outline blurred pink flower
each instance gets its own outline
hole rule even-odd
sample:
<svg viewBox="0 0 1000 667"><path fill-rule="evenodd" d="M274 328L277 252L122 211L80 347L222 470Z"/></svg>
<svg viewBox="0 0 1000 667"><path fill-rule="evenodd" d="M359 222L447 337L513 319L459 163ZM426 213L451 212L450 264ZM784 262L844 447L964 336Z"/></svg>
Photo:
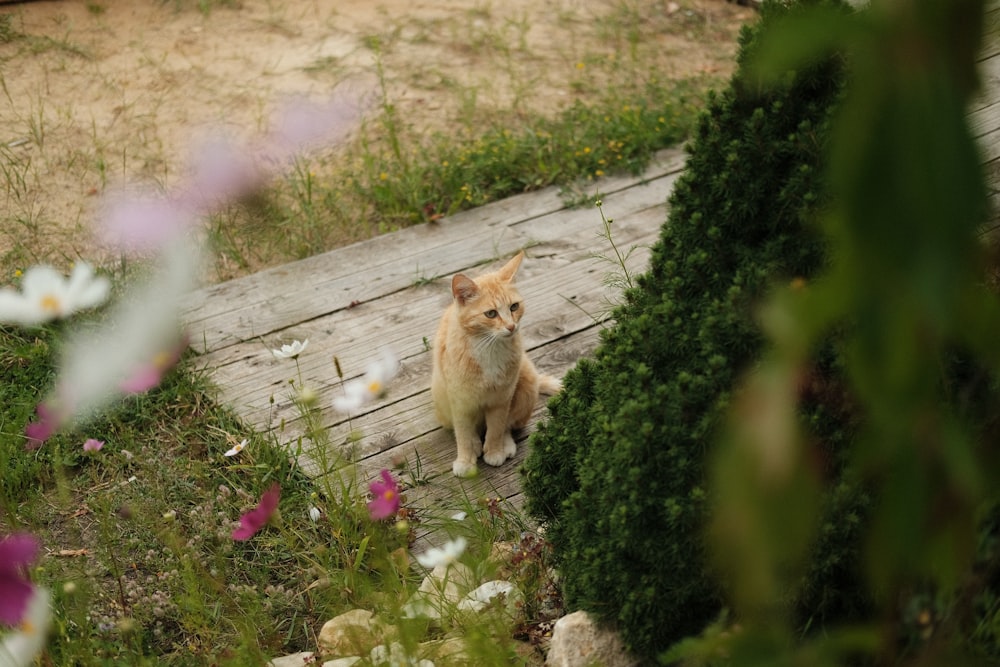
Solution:
<svg viewBox="0 0 1000 667"><path fill-rule="evenodd" d="M105 442L93 438L89 438L83 445L83 449L85 452L98 451L104 446Z"/></svg>
<svg viewBox="0 0 1000 667"><path fill-rule="evenodd" d="M325 102L313 102L303 99L293 99L285 104L275 115L275 122L269 135L265 140L263 151L264 156L275 162L282 163L290 159L297 153L317 145L331 145L342 141L357 125L366 105L364 101L354 94L337 91Z"/></svg>
<svg viewBox="0 0 1000 667"><path fill-rule="evenodd" d="M240 527L233 531L232 536L234 540L243 541L247 540L259 531L269 520L277 508L280 495L280 486L276 481L263 495L257 507L240 517Z"/></svg>
<svg viewBox="0 0 1000 667"><path fill-rule="evenodd" d="M100 233L104 241L118 248L142 252L156 250L192 227L196 219L192 212L177 202L164 197L157 197L150 195L136 195L130 196L122 194L111 198L107 204L102 220Z"/></svg>
<svg viewBox="0 0 1000 667"><path fill-rule="evenodd" d="M0 540L0 623L10 626L18 625L23 618L33 591L33 585L24 577L24 570L37 559L40 546L37 538L29 534L22 533L10 535Z"/></svg>
<svg viewBox="0 0 1000 667"><path fill-rule="evenodd" d="M53 408L48 402L41 402L36 407L36 420L27 424L24 429L24 433L28 441L24 447L28 450L37 449L61 427L62 419L58 411Z"/></svg>
<svg viewBox="0 0 1000 667"><path fill-rule="evenodd" d="M135 367L128 377L120 383L119 388L122 392L129 394L143 393L159 385L167 372L175 366L189 343L187 335L182 335L179 341L171 348L160 352L150 361L142 363Z"/></svg>
<svg viewBox="0 0 1000 667"><path fill-rule="evenodd" d="M372 520L382 520L395 515L400 504L399 489L398 484L387 469L381 469L381 481L376 480L370 484L369 489L373 498L367 505Z"/></svg>
<svg viewBox="0 0 1000 667"><path fill-rule="evenodd" d="M266 175L250 150L233 144L228 138L219 135L205 139L198 146L194 160L193 172L181 195L181 201L195 208L205 212L227 200L243 196L262 186Z"/></svg>

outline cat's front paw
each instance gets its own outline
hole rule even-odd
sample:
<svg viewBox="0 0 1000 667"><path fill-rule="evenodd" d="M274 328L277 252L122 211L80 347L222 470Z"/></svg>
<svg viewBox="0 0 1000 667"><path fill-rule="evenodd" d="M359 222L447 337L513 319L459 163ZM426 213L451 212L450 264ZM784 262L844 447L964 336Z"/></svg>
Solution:
<svg viewBox="0 0 1000 667"><path fill-rule="evenodd" d="M507 459L508 455L504 449L500 449L499 451L484 451L483 458L484 462L494 467L502 465Z"/></svg>
<svg viewBox="0 0 1000 667"><path fill-rule="evenodd" d="M453 462L452 469L454 475L461 478L467 478L474 477L478 472L477 466L475 462L467 462L460 459L457 459Z"/></svg>

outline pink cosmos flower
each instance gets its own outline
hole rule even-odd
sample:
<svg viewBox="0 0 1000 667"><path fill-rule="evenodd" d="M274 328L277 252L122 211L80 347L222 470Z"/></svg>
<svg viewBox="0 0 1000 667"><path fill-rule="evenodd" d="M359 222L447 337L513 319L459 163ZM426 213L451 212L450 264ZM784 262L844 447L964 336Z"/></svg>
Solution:
<svg viewBox="0 0 1000 667"><path fill-rule="evenodd" d="M19 624L23 618L33 591L33 585L23 576L23 570L37 559L40 546L37 538L29 534L22 533L10 535L0 540L0 623L11 626Z"/></svg>
<svg viewBox="0 0 1000 667"><path fill-rule="evenodd" d="M399 489L398 484L387 469L381 469L381 481L376 480L370 484L369 488L373 498L367 505L372 520L382 520L395 515L400 504Z"/></svg>
<svg viewBox="0 0 1000 667"><path fill-rule="evenodd" d="M233 531L232 536L234 540L243 541L247 540L259 531L268 521L277 508L280 495L280 486L276 481L263 495L257 507L240 517L240 527Z"/></svg>
<svg viewBox="0 0 1000 667"><path fill-rule="evenodd" d="M89 438L83 445L83 450L86 452L98 451L104 446L105 442L93 438Z"/></svg>
<svg viewBox="0 0 1000 667"><path fill-rule="evenodd" d="M165 245L169 240L178 236L194 226L198 218L189 210L166 197L150 195L130 195L120 194L111 198L106 205L100 230L104 241L118 248L142 252L153 251Z"/></svg>
<svg viewBox="0 0 1000 667"><path fill-rule="evenodd" d="M41 402L36 408L36 420L27 424L24 430L27 442L24 449L31 450L37 449L56 432L61 425L62 420L57 411L47 402Z"/></svg>

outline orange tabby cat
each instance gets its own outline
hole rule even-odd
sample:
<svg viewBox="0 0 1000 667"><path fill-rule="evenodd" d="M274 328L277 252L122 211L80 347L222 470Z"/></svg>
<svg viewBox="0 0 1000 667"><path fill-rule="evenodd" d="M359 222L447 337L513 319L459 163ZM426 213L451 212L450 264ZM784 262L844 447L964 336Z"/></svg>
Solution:
<svg viewBox="0 0 1000 667"><path fill-rule="evenodd" d="M476 461L481 452L487 465L498 466L516 453L516 444L510 430L523 427L527 422L541 394L554 394L562 387L559 379L540 374L525 353L518 329L524 310L522 300L512 280L524 257L522 251L496 271L473 280L462 274L455 275L452 281L453 302L444 312L435 338L432 380L432 395L437 418L442 425L454 430L458 453L451 469L456 476L469 476L477 472Z"/></svg>

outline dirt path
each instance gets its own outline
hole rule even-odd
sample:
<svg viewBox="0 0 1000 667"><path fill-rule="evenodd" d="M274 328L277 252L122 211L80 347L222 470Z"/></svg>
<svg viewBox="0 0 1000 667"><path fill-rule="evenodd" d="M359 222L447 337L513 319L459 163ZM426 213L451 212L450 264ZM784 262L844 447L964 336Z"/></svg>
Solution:
<svg viewBox="0 0 1000 667"><path fill-rule="evenodd" d="M244 138L265 132L274 107L292 96L322 97L346 79L361 90L378 91L380 76L389 98L409 124L441 129L471 106L552 111L586 95L590 87L615 85L613 63L627 59L675 77L730 70L737 28L753 14L749 10L718 0L624 0L612 6L604 0L374 0L200 0L212 10L198 11L199 0L62 0L0 4L0 201L0 267L6 273L40 260L68 263L81 256L104 261L90 236L90 224L100 193L119 184L143 182L166 187L180 176L192 147L210 127Z"/></svg>

